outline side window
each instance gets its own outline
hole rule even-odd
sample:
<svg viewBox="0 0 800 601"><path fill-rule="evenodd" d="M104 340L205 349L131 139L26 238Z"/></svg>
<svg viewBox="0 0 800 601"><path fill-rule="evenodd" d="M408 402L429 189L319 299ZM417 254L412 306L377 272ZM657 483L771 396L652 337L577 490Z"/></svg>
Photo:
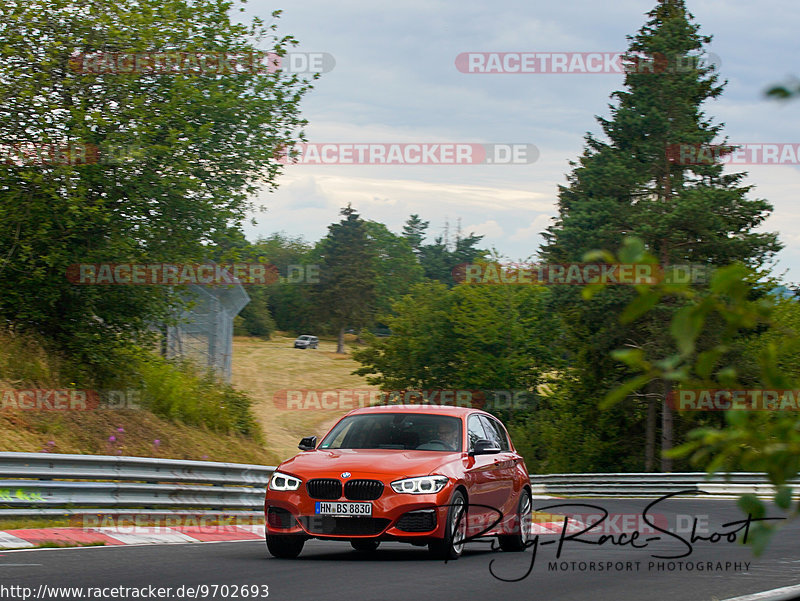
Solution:
<svg viewBox="0 0 800 601"><path fill-rule="evenodd" d="M505 432L501 425L495 420L486 416L481 416L481 418L484 423L484 428L488 434L489 439L497 442L502 451L507 452L510 448L509 442Z"/></svg>
<svg viewBox="0 0 800 601"><path fill-rule="evenodd" d="M474 448L475 440L488 438L485 432L479 415L471 415L468 420L468 433L469 451Z"/></svg>

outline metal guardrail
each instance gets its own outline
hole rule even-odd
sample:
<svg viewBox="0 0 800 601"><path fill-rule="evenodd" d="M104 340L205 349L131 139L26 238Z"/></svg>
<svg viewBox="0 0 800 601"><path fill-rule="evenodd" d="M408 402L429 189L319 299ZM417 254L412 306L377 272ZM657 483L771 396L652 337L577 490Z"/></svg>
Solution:
<svg viewBox="0 0 800 601"><path fill-rule="evenodd" d="M710 476L704 473L686 472L684 473L611 473L530 475L530 481L534 494L561 496L616 496L659 497L667 494L689 491L697 495L710 495L722 497L735 497L747 493L752 493L764 498L775 495L775 489L764 474L751 472L737 472L725 475L721 474ZM794 496L800 495L800 480L794 480L788 484L793 486Z"/></svg>
<svg viewBox="0 0 800 601"><path fill-rule="evenodd" d="M69 515L100 511L105 514L119 513L157 515L180 513L248 516L261 514L266 486L274 467L244 464L114 456L97 456L0 452L0 517L48 515Z"/></svg>
<svg viewBox="0 0 800 601"><path fill-rule="evenodd" d="M86 513L160 515L190 514L195 515L257 516L262 514L265 489L274 467L244 464L114 456L97 456L0 452L0 517L45 516L61 516ZM709 478L703 473L607 473L603 474L562 474L530 475L533 494L560 496L659 496L680 491L731 497L747 492L768 496L774 493L765 476L757 473L737 473ZM800 492L800 481L794 481L795 493Z"/></svg>

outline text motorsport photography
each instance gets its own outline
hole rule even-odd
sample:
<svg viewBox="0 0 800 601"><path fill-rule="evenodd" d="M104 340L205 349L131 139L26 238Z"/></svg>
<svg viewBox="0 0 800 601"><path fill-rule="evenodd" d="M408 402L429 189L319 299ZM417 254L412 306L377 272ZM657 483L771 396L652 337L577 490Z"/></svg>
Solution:
<svg viewBox="0 0 800 601"><path fill-rule="evenodd" d="M490 560L489 571L493 577L506 582L516 582L528 578L535 568L539 549L554 545L552 558L546 559L548 572L602 572L606 571L631 572L645 571L652 572L747 572L753 562L701 558L689 559L696 551L705 554L713 544L747 544L753 525L762 522L785 521L786 517L754 516L748 513L745 518L726 522L718 526L711 526L713 518L708 515L676 515L674 525L669 524L664 515L651 513L653 509L674 497L694 493L693 489L666 494L647 504L641 513L628 521L628 526L614 531L605 522L616 519L602 505L582 502L549 503L536 510L542 512L552 512L564 515L557 537L540 540L542 535L537 533L525 545L533 550L527 570L518 577L501 574L494 564L503 564L502 560ZM641 553L648 560L603 560L604 549L624 547ZM566 560L571 550L582 547L592 549L598 557L593 560ZM584 519L571 527L570 520L579 516ZM572 508L578 508L582 513L570 513Z"/></svg>

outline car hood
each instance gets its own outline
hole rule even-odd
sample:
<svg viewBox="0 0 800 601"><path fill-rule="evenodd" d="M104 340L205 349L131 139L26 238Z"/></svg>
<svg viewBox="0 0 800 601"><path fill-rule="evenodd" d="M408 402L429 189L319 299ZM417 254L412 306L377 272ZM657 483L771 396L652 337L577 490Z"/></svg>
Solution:
<svg viewBox="0 0 800 601"><path fill-rule="evenodd" d="M278 469L304 478L315 477L326 477L339 478L342 472L350 472L353 477L373 476L394 479L426 475L435 472L448 474L448 467L461 460L461 454L432 451L407 451L376 449L338 449L336 450L318 450L304 452L281 464Z"/></svg>

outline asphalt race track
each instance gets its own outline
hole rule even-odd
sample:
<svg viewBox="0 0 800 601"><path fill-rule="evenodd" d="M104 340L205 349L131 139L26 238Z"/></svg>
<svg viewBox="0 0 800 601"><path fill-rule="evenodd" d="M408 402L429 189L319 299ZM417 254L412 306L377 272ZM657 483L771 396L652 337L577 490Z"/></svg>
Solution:
<svg viewBox="0 0 800 601"><path fill-rule="evenodd" d="M510 600L677 600L686 601L724 599L800 583L800 520L784 522L765 554L755 559L750 548L737 543L696 541L689 556L678 559L655 559L651 555L683 555L689 546L660 532L661 540L642 541L653 534L644 534L636 542L647 547L592 545L566 540L559 560L555 560L559 535L540 536L536 560L529 577L517 582L502 582L489 574L490 561L496 574L507 579L522 577L531 565L533 550L515 554L492 551L486 542L469 543L461 559L446 563L429 559L425 548L386 542L376 552L367 555L353 551L348 543L309 541L298 560L270 559L262 542L255 542L48 549L0 553L0 585L32 587L35 595L40 585L76 587L172 587L172 598L178 598L178 588L202 585L268 585L269 599L296 601L356 601L489 599ZM730 500L668 499L650 511L650 515L660 515L669 521L697 516L707 535L736 529L722 525L745 517ZM535 509L558 503L587 503L601 506L612 514L640 515L651 500L641 499L535 500ZM232 587L224 597L218 587L216 597L210 594L195 598L218 599L234 598ZM771 509L767 516L780 516L779 510ZM598 570L598 564L610 565L610 569ZM583 513L593 513L588 509L571 509ZM690 533L679 532L687 540ZM582 537L596 542L598 537Z"/></svg>

